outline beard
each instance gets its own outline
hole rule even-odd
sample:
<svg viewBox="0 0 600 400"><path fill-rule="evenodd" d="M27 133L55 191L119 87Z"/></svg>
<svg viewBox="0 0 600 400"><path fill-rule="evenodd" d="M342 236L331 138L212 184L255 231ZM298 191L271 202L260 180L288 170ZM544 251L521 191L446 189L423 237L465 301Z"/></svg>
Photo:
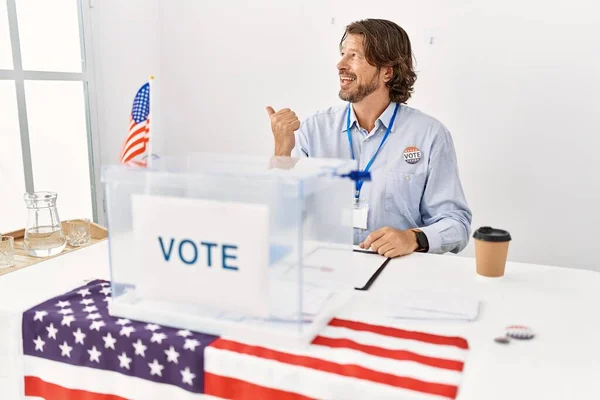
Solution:
<svg viewBox="0 0 600 400"><path fill-rule="evenodd" d="M378 78L378 74L374 74L374 75L370 82L366 84L359 85L356 89L352 90L345 91L341 89L339 92L339 96L341 100L350 102L351 103L355 103L359 102L378 89L379 85Z"/></svg>

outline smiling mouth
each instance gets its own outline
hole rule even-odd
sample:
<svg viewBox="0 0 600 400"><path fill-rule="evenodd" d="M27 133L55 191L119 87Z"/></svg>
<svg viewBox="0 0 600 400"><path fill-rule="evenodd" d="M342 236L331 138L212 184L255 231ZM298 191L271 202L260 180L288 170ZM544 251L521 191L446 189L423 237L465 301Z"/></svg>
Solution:
<svg viewBox="0 0 600 400"><path fill-rule="evenodd" d="M341 74L340 78L340 82L343 84L349 84L351 82L355 81L356 79L355 77L347 76L342 76Z"/></svg>

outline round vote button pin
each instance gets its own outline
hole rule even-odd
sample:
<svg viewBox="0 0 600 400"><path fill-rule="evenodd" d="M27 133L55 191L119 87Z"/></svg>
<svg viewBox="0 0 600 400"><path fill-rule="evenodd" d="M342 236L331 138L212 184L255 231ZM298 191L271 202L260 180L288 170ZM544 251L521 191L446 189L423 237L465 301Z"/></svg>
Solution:
<svg viewBox="0 0 600 400"><path fill-rule="evenodd" d="M404 150L403 155L403 157L406 162L410 164L414 164L418 163L421 159L422 158L422 154L420 150L416 147L408 147Z"/></svg>
<svg viewBox="0 0 600 400"><path fill-rule="evenodd" d="M524 340L531 339L535 336L534 332L530 328L526 326L520 325L511 325L506 327L506 336L516 339Z"/></svg>

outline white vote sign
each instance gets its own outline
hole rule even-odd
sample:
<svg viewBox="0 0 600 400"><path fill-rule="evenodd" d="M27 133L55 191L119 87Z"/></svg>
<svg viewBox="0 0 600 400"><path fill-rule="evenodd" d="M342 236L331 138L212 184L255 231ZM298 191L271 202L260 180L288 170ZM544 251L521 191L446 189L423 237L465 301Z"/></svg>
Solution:
<svg viewBox="0 0 600 400"><path fill-rule="evenodd" d="M268 316L268 244L269 210L266 205L150 195L132 195L134 245L140 265L136 290L146 298L211 306L224 311L232 311L260 317Z"/></svg>

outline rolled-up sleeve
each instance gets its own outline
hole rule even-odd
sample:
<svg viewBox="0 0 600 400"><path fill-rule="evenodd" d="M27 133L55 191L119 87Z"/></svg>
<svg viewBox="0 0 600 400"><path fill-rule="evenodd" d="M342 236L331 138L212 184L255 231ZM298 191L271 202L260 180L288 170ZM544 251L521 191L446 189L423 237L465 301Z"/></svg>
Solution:
<svg viewBox="0 0 600 400"><path fill-rule="evenodd" d="M471 232L472 213L467 203L460 180L455 149L450 133L442 126L431 147L427 181L420 205L422 219L424 227L419 228L427 235L430 253L441 253L450 252L457 253L463 250L468 243Z"/></svg>

